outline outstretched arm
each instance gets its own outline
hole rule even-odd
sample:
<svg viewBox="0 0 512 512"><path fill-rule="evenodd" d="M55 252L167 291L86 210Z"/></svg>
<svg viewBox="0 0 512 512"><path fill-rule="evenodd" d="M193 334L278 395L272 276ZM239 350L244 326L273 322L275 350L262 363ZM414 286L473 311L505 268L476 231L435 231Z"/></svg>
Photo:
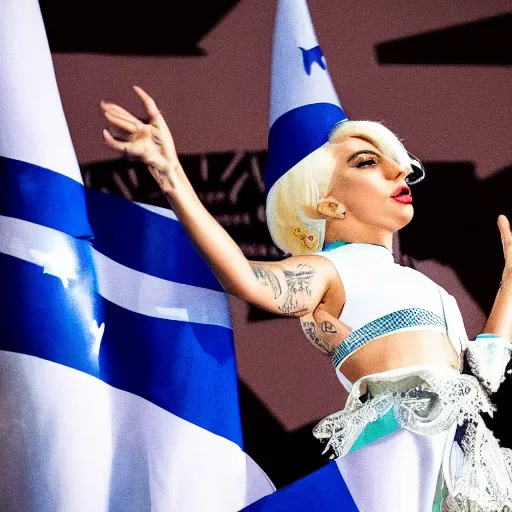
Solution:
<svg viewBox="0 0 512 512"><path fill-rule="evenodd" d="M491 312L484 329L484 333L494 334L512 342L512 237L509 220L503 215L500 215L498 219L498 225L500 232L505 260L505 265L500 286Z"/></svg>
<svg viewBox="0 0 512 512"><path fill-rule="evenodd" d="M149 120L146 124L116 104L102 102L101 107L110 126L103 133L107 145L128 157L145 162L173 209L181 224L226 291L268 311L287 316L302 316L313 311L328 290L333 273L332 265L323 258L312 256L291 257L280 262L249 262L228 234L209 213L197 197L178 159L171 133L152 98L136 86L135 91L144 104Z"/></svg>

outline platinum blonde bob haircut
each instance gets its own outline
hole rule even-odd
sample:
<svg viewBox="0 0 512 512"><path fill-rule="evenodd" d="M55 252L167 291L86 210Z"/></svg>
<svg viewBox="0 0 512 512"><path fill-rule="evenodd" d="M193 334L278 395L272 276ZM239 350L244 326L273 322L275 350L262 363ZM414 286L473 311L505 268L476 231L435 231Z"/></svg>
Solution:
<svg viewBox="0 0 512 512"><path fill-rule="evenodd" d="M326 222L317 212L317 205L328 191L336 164L335 154L333 148L348 137L359 137L368 141L384 154L396 161L399 166L413 173L413 166L417 161L411 157L403 145L394 133L380 123L372 121L343 121L334 127L329 136L329 140L322 146L310 154L288 171L273 185L268 194L266 206L267 225L274 243L286 254L297 255L311 254L321 251L324 245Z"/></svg>

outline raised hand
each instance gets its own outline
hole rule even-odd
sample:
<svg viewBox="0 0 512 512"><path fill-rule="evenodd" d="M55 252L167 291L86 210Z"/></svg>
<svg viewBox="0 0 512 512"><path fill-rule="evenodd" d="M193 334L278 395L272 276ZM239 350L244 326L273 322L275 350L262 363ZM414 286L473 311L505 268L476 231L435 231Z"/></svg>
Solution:
<svg viewBox="0 0 512 512"><path fill-rule="evenodd" d="M498 226L500 231L501 239L504 255L505 262L503 274L503 279L512 279L512 235L509 221L506 216L500 215L498 218Z"/></svg>
<svg viewBox="0 0 512 512"><path fill-rule="evenodd" d="M102 101L101 106L105 117L109 124L109 128L103 131L104 140L109 147L121 153L127 158L141 161L147 164L151 173L162 188L166 186L174 186L177 175L183 172L180 165L171 133L166 123L152 98L140 87L134 86L133 89L142 101L148 117L147 123L142 121L123 108L113 103Z"/></svg>
<svg viewBox="0 0 512 512"><path fill-rule="evenodd" d="M498 227L500 232L504 255L505 263L500 286L490 314L483 331L485 333L495 334L500 337L512 342L512 235L509 220L503 215L498 216Z"/></svg>

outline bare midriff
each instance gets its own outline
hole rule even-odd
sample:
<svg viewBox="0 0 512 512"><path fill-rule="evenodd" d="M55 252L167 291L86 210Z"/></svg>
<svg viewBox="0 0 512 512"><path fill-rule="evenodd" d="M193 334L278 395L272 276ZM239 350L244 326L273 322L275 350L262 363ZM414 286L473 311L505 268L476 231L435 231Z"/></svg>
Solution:
<svg viewBox="0 0 512 512"><path fill-rule="evenodd" d="M364 376L410 366L426 364L449 367L459 368L459 358L454 348L445 333L429 330L419 330L415 331L404 331L389 335L369 342L346 359L340 367L340 372L353 382Z"/></svg>

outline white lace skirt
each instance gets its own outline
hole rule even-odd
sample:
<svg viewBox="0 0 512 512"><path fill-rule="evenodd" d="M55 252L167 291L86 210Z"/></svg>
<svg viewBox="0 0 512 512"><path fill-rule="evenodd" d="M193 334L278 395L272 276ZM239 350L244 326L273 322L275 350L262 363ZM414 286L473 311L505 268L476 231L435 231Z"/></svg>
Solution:
<svg viewBox="0 0 512 512"><path fill-rule="evenodd" d="M454 369L423 365L366 376L355 383L344 410L330 415L316 426L313 434L326 443L326 449L331 451L360 512L429 512L433 511L454 512L491 512L512 510L512 470L510 450L501 448L482 420L480 412L492 413L494 409L486 392L474 376L460 374Z"/></svg>

